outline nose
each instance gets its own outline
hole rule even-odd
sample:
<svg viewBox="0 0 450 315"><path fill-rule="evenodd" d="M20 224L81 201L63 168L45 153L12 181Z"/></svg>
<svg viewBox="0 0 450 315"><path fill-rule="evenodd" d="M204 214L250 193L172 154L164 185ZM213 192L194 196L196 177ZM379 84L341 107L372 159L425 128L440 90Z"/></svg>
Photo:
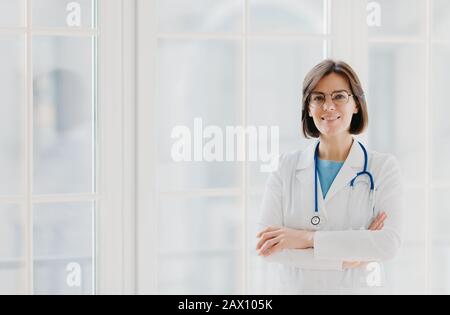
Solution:
<svg viewBox="0 0 450 315"><path fill-rule="evenodd" d="M323 107L323 110L335 110L335 105L332 99L331 95L326 95L325 97L325 101L322 107Z"/></svg>

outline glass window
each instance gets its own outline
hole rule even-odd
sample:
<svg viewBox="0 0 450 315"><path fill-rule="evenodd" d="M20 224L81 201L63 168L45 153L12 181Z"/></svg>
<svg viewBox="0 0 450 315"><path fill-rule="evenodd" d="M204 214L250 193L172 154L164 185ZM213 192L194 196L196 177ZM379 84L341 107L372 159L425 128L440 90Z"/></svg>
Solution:
<svg viewBox="0 0 450 315"><path fill-rule="evenodd" d="M42 27L49 28L47 27L68 28L93 28L95 25L93 17L95 16L95 12L96 0L32 0L33 12L33 27Z"/></svg>
<svg viewBox="0 0 450 315"><path fill-rule="evenodd" d="M159 139L158 144L159 158L160 186L161 190L171 190L209 188L224 188L235 187L239 185L239 164L235 162L204 162L203 149L210 138L204 136L205 129L209 126L216 126L224 130L226 126L233 126L240 124L241 88L241 68L240 47L239 43L234 41L210 40L203 41L193 40L161 40L159 47L159 94L158 113ZM172 133L177 126L186 126L190 131L191 145L184 148L190 147L190 158L193 162L174 162L172 155L172 147L180 138L171 138ZM200 136L196 136L194 123L196 118L201 118L201 123L197 124ZM226 158L222 153L217 156ZM225 134L220 138L225 139Z"/></svg>
<svg viewBox="0 0 450 315"><path fill-rule="evenodd" d="M25 218L24 207L18 205L0 204L0 294L18 294L23 293L26 287L25 246Z"/></svg>
<svg viewBox="0 0 450 315"><path fill-rule="evenodd" d="M449 39L450 37L450 1L446 0L433 0L433 15L431 20L433 27L433 34L436 38Z"/></svg>
<svg viewBox="0 0 450 315"><path fill-rule="evenodd" d="M303 41L275 40L260 40L253 39L249 41L247 87L248 124L254 126L270 126L279 127L280 137L280 153L287 152L300 148L305 142L301 131L302 87L304 77L313 66L322 60L324 43L322 40ZM261 163L250 163L250 184L252 188L263 190L268 174L260 171ZM268 149L269 153L274 151Z"/></svg>
<svg viewBox="0 0 450 315"><path fill-rule="evenodd" d="M0 50L2 54L0 61L0 67L2 70L0 74L0 94L2 98L0 105L0 124L2 128L0 135L0 175L0 195L16 195L24 192L22 188L24 167L25 160L23 156L24 152L24 125L26 121L25 111L26 99L26 80L24 75L25 65L25 40L24 36L0 35Z"/></svg>
<svg viewBox="0 0 450 315"><path fill-rule="evenodd" d="M279 277L277 264L268 264L261 259L258 255L256 248L259 239L255 236L260 232L258 223L260 212L261 201L263 197L262 193L252 193L247 195L247 213L246 217L247 223L246 227L247 231L247 243L246 245L247 263L246 267L247 271L246 277L248 282L248 294L264 295L271 294L277 295L277 277Z"/></svg>
<svg viewBox="0 0 450 315"><path fill-rule="evenodd" d="M428 281L427 274L428 261L427 260L427 247L423 244L411 243L405 242L402 246L399 254L395 260L386 262L385 267L387 282L387 289L394 294L408 295L426 294L427 282Z"/></svg>
<svg viewBox="0 0 450 315"><path fill-rule="evenodd" d="M0 107L0 153L0 294L92 294L94 290L94 241L95 237L94 216L96 195L88 202L85 197L77 203L77 194L91 194L95 192L96 130L96 33L92 30L73 35L60 29L65 27L90 28L94 27L96 0L67 1L63 0L0 0L0 50L2 54L0 61L0 93L2 100ZM63 203L56 194L71 194L73 203ZM36 203L38 198L43 198L52 204ZM37 28L46 28L44 32L35 33ZM33 21L33 25L27 25L28 20Z"/></svg>
<svg viewBox="0 0 450 315"><path fill-rule="evenodd" d="M237 294L239 289L240 275L239 263L241 247L240 239L241 235L240 219L242 206L239 198L229 197L189 197L185 198L169 197L164 197L160 199L159 223L160 237L158 286L161 294Z"/></svg>
<svg viewBox="0 0 450 315"><path fill-rule="evenodd" d="M425 179L425 154L426 150L425 127L426 123L424 113L427 109L425 95L425 46L417 44L378 44L370 44L369 65L369 79L368 100L370 123L368 135L373 149L382 152L388 152L394 154L400 161L407 182L423 183Z"/></svg>
<svg viewBox="0 0 450 315"><path fill-rule="evenodd" d="M447 86L450 81L450 62L449 58L450 54L450 43L446 45L433 45L433 57L431 89L431 93L433 113L433 149L432 153L433 159L432 167L434 180L446 181L450 181L450 166L447 159L450 155L450 145L442 145L447 143L450 136L450 125L447 118L449 109L448 102L448 98Z"/></svg>
<svg viewBox="0 0 450 315"><path fill-rule="evenodd" d="M379 20L380 24L369 28L369 36L417 36L425 34L426 16L426 0L367 0L368 6L368 19L376 17L375 20Z"/></svg>
<svg viewBox="0 0 450 315"><path fill-rule="evenodd" d="M26 0L0 0L0 27L21 27L25 26Z"/></svg>
<svg viewBox="0 0 450 315"><path fill-rule="evenodd" d="M427 228L424 224L426 221L426 216L425 189L422 188L418 189L410 189L405 191L404 202L404 216L403 245L400 252L396 259L386 264L387 283L394 294L421 294L425 293L426 283L427 254L426 249L426 238Z"/></svg>
<svg viewBox="0 0 450 315"><path fill-rule="evenodd" d="M43 37L34 37L34 58L33 62L34 78L33 82L34 90L34 192L38 194L73 193L93 193L93 60L93 54L92 39L88 37Z"/></svg>
<svg viewBox="0 0 450 315"><path fill-rule="evenodd" d="M324 20L326 15L325 6L325 1L313 0L249 0L249 28L250 32L288 33L318 34L322 34L326 32L324 25Z"/></svg>
<svg viewBox="0 0 450 315"><path fill-rule="evenodd" d="M69 204L35 204L34 209L34 293L39 294L93 294L94 264L94 239L93 230L94 224L93 203L71 203Z"/></svg>
<svg viewBox="0 0 450 315"><path fill-rule="evenodd" d="M450 191L447 187L446 189L435 189L432 194L433 206L431 215L432 219L431 225L432 237L432 245L431 249L432 254L431 258L433 263L431 267L431 273L432 293L437 294L450 294L450 234L447 223L450 222L450 207L447 198Z"/></svg>
<svg viewBox="0 0 450 315"><path fill-rule="evenodd" d="M157 0L158 12L158 28L160 32L240 32L242 25L242 16L243 6L241 0L217 0L213 1L207 0L192 0L188 1L182 0Z"/></svg>

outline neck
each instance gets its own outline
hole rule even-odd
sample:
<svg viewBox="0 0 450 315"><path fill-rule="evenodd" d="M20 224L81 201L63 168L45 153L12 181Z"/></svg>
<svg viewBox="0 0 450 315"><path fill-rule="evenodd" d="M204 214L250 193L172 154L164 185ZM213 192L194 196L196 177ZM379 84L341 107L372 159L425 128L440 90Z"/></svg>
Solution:
<svg viewBox="0 0 450 315"><path fill-rule="evenodd" d="M323 160L338 161L342 162L346 160L348 156L353 143L353 137L349 134L342 134L344 135L332 136L326 136L322 135L320 138L319 153L319 158Z"/></svg>

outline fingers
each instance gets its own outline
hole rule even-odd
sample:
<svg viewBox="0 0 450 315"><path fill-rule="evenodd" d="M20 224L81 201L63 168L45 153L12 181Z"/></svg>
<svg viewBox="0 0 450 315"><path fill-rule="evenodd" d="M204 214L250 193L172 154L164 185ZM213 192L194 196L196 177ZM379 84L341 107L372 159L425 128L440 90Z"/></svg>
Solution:
<svg viewBox="0 0 450 315"><path fill-rule="evenodd" d="M280 228L271 227L267 227L267 228L257 234L258 239L259 238L265 233L274 231L279 229Z"/></svg>
<svg viewBox="0 0 450 315"><path fill-rule="evenodd" d="M381 212L377 217L372 223L369 228L369 230L373 231L377 231L381 230L384 226L384 222L387 218L387 214L385 212Z"/></svg>
<svg viewBox="0 0 450 315"><path fill-rule="evenodd" d="M279 230L276 231L263 233L261 238L257 245L256 249L258 250L262 247L265 242L278 236L280 232Z"/></svg>
<svg viewBox="0 0 450 315"><path fill-rule="evenodd" d="M361 266L361 262L344 262L343 265L343 269L355 269L360 267Z"/></svg>
<svg viewBox="0 0 450 315"><path fill-rule="evenodd" d="M279 237L279 231L274 231L276 232L271 232L263 234L263 236L259 242L258 243L256 249L259 250L268 240L276 238L278 235Z"/></svg>
<svg viewBox="0 0 450 315"><path fill-rule="evenodd" d="M265 256L268 256L273 254L277 252L282 250L283 249L282 245L283 241L281 239L278 243L273 246L266 252Z"/></svg>
<svg viewBox="0 0 450 315"><path fill-rule="evenodd" d="M280 232L280 229L276 228L267 228L267 229L259 233L258 233L257 237L261 237L261 239L258 243L256 249L259 250L264 243L268 240L274 238L278 236Z"/></svg>
<svg viewBox="0 0 450 315"><path fill-rule="evenodd" d="M376 229L381 222L382 214L381 212L373 221L369 228L371 230L376 230Z"/></svg>
<svg viewBox="0 0 450 315"><path fill-rule="evenodd" d="M373 222L373 223L369 229L369 230L373 231L377 231L379 230L381 223L382 225L381 221L377 219L377 220Z"/></svg>
<svg viewBox="0 0 450 315"><path fill-rule="evenodd" d="M274 238L265 242L263 246L261 248L259 255L266 256L270 255L273 250L273 247L278 245L280 243L281 239L281 237L276 237L278 238Z"/></svg>

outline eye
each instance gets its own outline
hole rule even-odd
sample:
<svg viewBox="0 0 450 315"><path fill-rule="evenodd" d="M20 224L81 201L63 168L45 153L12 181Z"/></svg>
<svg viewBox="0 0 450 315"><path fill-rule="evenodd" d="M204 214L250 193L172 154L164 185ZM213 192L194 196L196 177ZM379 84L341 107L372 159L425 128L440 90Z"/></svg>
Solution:
<svg viewBox="0 0 450 315"><path fill-rule="evenodd" d="M338 100L342 100L346 99L346 95L343 93L339 93L333 96L335 97L332 99Z"/></svg>
<svg viewBox="0 0 450 315"><path fill-rule="evenodd" d="M321 102L325 99L323 95L313 95L312 97L312 101L315 102Z"/></svg>

